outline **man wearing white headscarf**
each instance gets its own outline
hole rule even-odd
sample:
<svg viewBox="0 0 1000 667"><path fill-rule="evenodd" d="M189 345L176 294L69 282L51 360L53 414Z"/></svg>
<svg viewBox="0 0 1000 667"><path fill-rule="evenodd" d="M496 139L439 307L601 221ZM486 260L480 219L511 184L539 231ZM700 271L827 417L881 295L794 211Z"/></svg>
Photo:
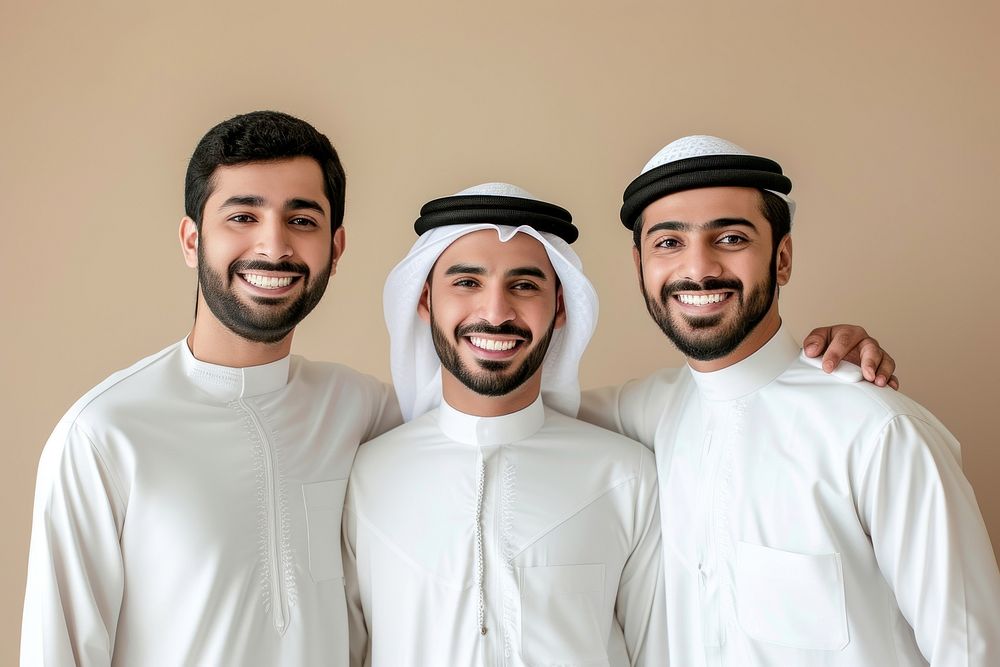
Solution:
<svg viewBox="0 0 1000 667"><path fill-rule="evenodd" d="M651 452L634 441L571 418L579 406L578 363L597 321L597 297L569 243L578 235L568 212L507 184L486 184L425 204L415 227L422 236L385 282L385 314L390 333L393 380L407 424L364 445L354 463L345 509L345 573L350 610L352 664L380 666L423 665L664 665L667 656L655 469Z"/></svg>
<svg viewBox="0 0 1000 667"><path fill-rule="evenodd" d="M862 381L861 370L849 365L828 376L802 352L780 320L777 287L787 283L791 273L791 183L778 164L716 137L694 136L674 141L655 155L625 192L621 220L634 234L634 257L650 315L688 359L687 368L662 370L645 379L586 395L580 417L611 428L654 448L658 465L670 662L687 667L773 665L876 666L1000 665L1000 573L972 489L961 471L958 442L932 414L903 395Z"/></svg>

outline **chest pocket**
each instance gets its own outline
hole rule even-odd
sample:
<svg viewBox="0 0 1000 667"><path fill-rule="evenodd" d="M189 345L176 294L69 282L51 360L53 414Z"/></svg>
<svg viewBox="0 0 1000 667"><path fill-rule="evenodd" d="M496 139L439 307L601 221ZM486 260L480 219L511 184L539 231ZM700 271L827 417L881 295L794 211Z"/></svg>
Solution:
<svg viewBox="0 0 1000 667"><path fill-rule="evenodd" d="M341 520L348 479L333 480L303 484L302 489L307 525L308 554L310 575L315 583L333 579L343 580L343 568L341 548Z"/></svg>
<svg viewBox="0 0 1000 667"><path fill-rule="evenodd" d="M806 555L740 542L738 546L735 576L737 610L740 626L752 639L793 648L819 650L840 650L849 643L842 565L839 554Z"/></svg>
<svg viewBox="0 0 1000 667"><path fill-rule="evenodd" d="M603 600L605 567L603 563L575 565L524 567L519 570L521 590L521 639L523 660L532 667L565 666L607 666L606 646L608 630L603 611Z"/></svg>

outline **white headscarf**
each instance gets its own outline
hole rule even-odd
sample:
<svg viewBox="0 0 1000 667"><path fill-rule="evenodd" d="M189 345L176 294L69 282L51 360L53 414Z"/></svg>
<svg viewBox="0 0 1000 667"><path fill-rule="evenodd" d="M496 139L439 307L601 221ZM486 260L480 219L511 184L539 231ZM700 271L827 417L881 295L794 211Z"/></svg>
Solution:
<svg viewBox="0 0 1000 667"><path fill-rule="evenodd" d="M578 375L579 362L595 328L598 314L598 298L593 286L583 273L581 260L564 240L550 233L539 232L532 227L477 223L436 227L421 235L405 257L389 274L383 292L384 315L390 336L390 357L392 378L404 419L408 421L438 406L442 400L441 365L432 341L430 326L418 316L417 307L426 280L439 256L457 239L467 234L484 229L495 229L501 242L507 242L518 233L528 234L543 245L562 286L566 317L565 325L554 331L543 363L541 392L545 403L565 414L576 415L579 408L580 394ZM502 183L488 183L464 190L453 196L492 195L538 200L518 187Z"/></svg>

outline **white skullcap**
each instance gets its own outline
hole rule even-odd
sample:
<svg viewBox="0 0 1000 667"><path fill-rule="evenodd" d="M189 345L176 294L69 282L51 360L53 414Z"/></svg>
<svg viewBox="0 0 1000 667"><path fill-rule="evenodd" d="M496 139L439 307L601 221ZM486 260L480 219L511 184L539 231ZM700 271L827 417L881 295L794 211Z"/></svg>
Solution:
<svg viewBox="0 0 1000 667"><path fill-rule="evenodd" d="M434 227L422 233L407 255L389 274L383 292L384 315L390 336L390 357L392 378L404 419L408 421L438 406L442 400L441 365L432 341L430 325L418 316L417 305L427 278L440 255L457 239L467 234L484 229L495 230L501 242L507 242L518 233L530 235L543 245L562 286L566 317L566 324L554 331L542 367L542 396L547 405L565 414L575 416L579 408L580 394L578 375L579 362L595 328L598 314L597 293L582 271L582 262L566 241L552 233L540 231L526 224L508 225L477 221L469 224L450 224ZM556 208L537 199L521 188L503 183L486 183L456 193L453 197L482 197L517 198Z"/></svg>
<svg viewBox="0 0 1000 667"><path fill-rule="evenodd" d="M621 212L622 224L631 229L644 208L658 199L673 193L696 188L727 186L751 187L772 192L788 204L790 219L794 219L795 202L787 196L791 189L791 182L782 172L780 165L775 161L754 155L745 149L727 140L708 135L693 135L673 141L656 153L646 164L639 175L625 190Z"/></svg>

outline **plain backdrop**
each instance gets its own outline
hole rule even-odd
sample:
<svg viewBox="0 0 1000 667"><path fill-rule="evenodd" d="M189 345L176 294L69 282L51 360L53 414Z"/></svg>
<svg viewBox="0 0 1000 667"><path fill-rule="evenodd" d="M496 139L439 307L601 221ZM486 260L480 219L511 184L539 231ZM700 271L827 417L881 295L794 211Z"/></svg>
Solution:
<svg viewBox="0 0 1000 667"><path fill-rule="evenodd" d="M177 237L185 164L199 137L216 122L248 110L274 108L308 119L333 139L348 171L347 252L323 302L296 332L294 351L314 359L336 360L389 379L380 299L384 276L414 240L412 225L422 202L488 180L510 181L572 210L582 233L576 247L601 295L601 323L583 364L584 387L618 382L682 360L649 320L636 287L628 234L616 219L622 191L651 155L676 136L714 133L779 161L791 177L798 206L793 277L780 299L785 322L799 338L814 326L845 321L865 325L897 359L904 391L931 409L960 438L964 462L995 544L1000 543L1000 452L996 448L997 198L1000 157L1000 60L995 40L1000 4L987 0L854 2L589 2L558 0L371 2L44 2L2 0L0 22L0 201L2 205L2 423L5 432L0 500L7 516L0 562L0 665L16 662L35 471L41 447L60 416L81 394L111 373L183 337L190 327L196 278L181 260Z"/></svg>

